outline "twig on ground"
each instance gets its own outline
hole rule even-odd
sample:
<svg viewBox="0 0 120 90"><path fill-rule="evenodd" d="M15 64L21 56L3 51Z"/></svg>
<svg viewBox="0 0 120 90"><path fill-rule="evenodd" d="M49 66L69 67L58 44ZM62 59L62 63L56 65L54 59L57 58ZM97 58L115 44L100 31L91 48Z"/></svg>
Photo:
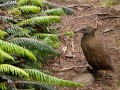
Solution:
<svg viewBox="0 0 120 90"><path fill-rule="evenodd" d="M74 47L75 49L73 39L71 43L72 44L72 48L73 54L75 52Z"/></svg>
<svg viewBox="0 0 120 90"><path fill-rule="evenodd" d="M60 71L60 72L73 69L76 68L83 68L85 66L75 66L68 68L64 68L58 71Z"/></svg>

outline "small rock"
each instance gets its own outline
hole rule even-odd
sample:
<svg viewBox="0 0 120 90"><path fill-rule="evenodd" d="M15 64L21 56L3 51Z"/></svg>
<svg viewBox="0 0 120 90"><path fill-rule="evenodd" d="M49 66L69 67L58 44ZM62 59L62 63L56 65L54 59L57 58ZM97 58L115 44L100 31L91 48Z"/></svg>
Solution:
<svg viewBox="0 0 120 90"><path fill-rule="evenodd" d="M74 78L73 79L74 82L80 83L84 85L86 87L87 85L87 87L92 85L94 82L94 78L92 74L88 73L84 74L78 76Z"/></svg>

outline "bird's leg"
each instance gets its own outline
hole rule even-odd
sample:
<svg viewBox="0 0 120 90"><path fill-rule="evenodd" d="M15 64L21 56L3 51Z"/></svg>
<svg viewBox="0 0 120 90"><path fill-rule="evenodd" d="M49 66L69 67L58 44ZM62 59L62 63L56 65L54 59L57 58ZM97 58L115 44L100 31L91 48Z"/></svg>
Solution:
<svg viewBox="0 0 120 90"><path fill-rule="evenodd" d="M89 66L88 65L87 70L91 73L97 73L97 70L93 68L92 68Z"/></svg>

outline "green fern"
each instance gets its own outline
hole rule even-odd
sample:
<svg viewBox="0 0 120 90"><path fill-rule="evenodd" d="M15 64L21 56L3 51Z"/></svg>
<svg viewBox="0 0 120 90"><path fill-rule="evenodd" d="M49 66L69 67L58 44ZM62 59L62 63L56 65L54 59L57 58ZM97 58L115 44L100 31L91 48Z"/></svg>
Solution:
<svg viewBox="0 0 120 90"><path fill-rule="evenodd" d="M0 0L1 5L0 3L0 9L7 9L13 7L16 3L16 1L14 0L2 0L1 2ZM3 2L4 2L4 3L3 4Z"/></svg>
<svg viewBox="0 0 120 90"><path fill-rule="evenodd" d="M3 37L9 34L8 33L2 30L0 30L0 39L1 39L5 38Z"/></svg>
<svg viewBox="0 0 120 90"><path fill-rule="evenodd" d="M47 56L47 54L51 55L55 55L55 56L59 54L50 46L38 40L33 39L29 38L16 38L9 41L13 43L21 46L31 50L35 50L42 53L46 53Z"/></svg>
<svg viewBox="0 0 120 90"><path fill-rule="evenodd" d="M14 58L2 50L0 48L0 63L1 61L1 63L5 61L2 61L1 60L5 60L3 59L6 58L10 60L12 60L12 62L15 62Z"/></svg>
<svg viewBox="0 0 120 90"><path fill-rule="evenodd" d="M48 37L52 39L52 40L56 40L59 41L58 36L58 34L52 34L40 33L35 33L33 36L40 39L44 39Z"/></svg>
<svg viewBox="0 0 120 90"><path fill-rule="evenodd" d="M13 20L13 17L4 16L0 16L0 20L1 18L3 22L8 22Z"/></svg>
<svg viewBox="0 0 120 90"><path fill-rule="evenodd" d="M29 74L27 73L23 70L17 67L7 64L0 64L0 73L6 73L10 74L10 72L13 76L14 75L27 78L28 79L29 78Z"/></svg>
<svg viewBox="0 0 120 90"><path fill-rule="evenodd" d="M0 90L7 90L7 88L5 84L6 83L0 83Z"/></svg>
<svg viewBox="0 0 120 90"><path fill-rule="evenodd" d="M25 6L16 7L18 8L16 9L17 8L13 9L12 13L13 11L13 14L15 10L15 13L17 9L21 11L22 14L31 14L29 13L34 14L39 14L40 12L40 8L36 6L31 6L33 5L29 6L31 5L27 6L29 5Z"/></svg>
<svg viewBox="0 0 120 90"><path fill-rule="evenodd" d="M61 7L63 8L58 8L45 11L46 14L49 15L55 15L59 16L64 15L71 15L73 13L72 10L68 10L68 8L66 11L65 7Z"/></svg>
<svg viewBox="0 0 120 90"><path fill-rule="evenodd" d="M41 7L45 6L44 5L42 1L44 0L19 0L17 4L20 6L27 5L33 5Z"/></svg>
<svg viewBox="0 0 120 90"><path fill-rule="evenodd" d="M46 14L49 15L58 15L56 16L66 15L66 14L63 10L62 8L56 8L58 9L53 9L45 11Z"/></svg>
<svg viewBox="0 0 120 90"><path fill-rule="evenodd" d="M68 15L73 15L74 14L73 9L63 6L56 4L55 4L48 2L44 2L43 0L43 2L47 8L51 9L56 8L62 8L63 11Z"/></svg>
<svg viewBox="0 0 120 90"><path fill-rule="evenodd" d="M25 70L29 75L29 76L35 80L45 83L53 85L65 86L78 87L76 86L83 87L83 85L81 84L76 83L71 81L59 79L48 75L41 72L37 70L31 69L25 69Z"/></svg>
<svg viewBox="0 0 120 90"><path fill-rule="evenodd" d="M53 40L53 39L49 37L45 37L47 38L43 39L43 43L44 42L51 46L55 48L58 48L60 45L60 41L58 40Z"/></svg>
<svg viewBox="0 0 120 90"><path fill-rule="evenodd" d="M8 53L15 53L21 56L22 54L22 56L26 56L31 59L35 61L36 61L36 58L31 52L24 48L14 44L2 41L1 39L0 41L0 48L4 51Z"/></svg>
<svg viewBox="0 0 120 90"><path fill-rule="evenodd" d="M30 31L29 29L25 29L17 26L11 26L6 29L8 30L6 30L9 35L20 36L30 36L27 34L31 32Z"/></svg>
<svg viewBox="0 0 120 90"><path fill-rule="evenodd" d="M49 25L53 23L57 23L61 22L61 20L59 16L42 16L40 17L35 17L30 19L24 20L18 23L17 26L31 25L39 24L40 25Z"/></svg>

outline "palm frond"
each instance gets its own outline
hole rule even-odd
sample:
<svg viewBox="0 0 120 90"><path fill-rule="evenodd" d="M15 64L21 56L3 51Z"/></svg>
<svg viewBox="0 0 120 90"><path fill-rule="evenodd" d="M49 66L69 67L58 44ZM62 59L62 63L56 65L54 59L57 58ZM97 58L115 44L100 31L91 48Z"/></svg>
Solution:
<svg viewBox="0 0 120 90"><path fill-rule="evenodd" d="M40 17L35 17L30 19L24 20L18 23L17 26L31 25L39 24L40 25L49 25L54 23L58 23L61 22L61 18L58 16L42 16Z"/></svg>
<svg viewBox="0 0 120 90"><path fill-rule="evenodd" d="M55 77L50 76L41 72L37 70L31 69L25 69L25 70L29 75L29 76L35 80L45 83L53 85L65 86L78 87L76 86L83 87L83 85L81 84L70 81L66 80L59 79Z"/></svg>
<svg viewBox="0 0 120 90"><path fill-rule="evenodd" d="M21 46L31 50L35 50L42 53L46 53L47 56L47 54L50 55L54 55L54 56L58 55L57 51L56 51L50 46L38 40L33 39L29 38L17 38L10 40L10 42Z"/></svg>
<svg viewBox="0 0 120 90"><path fill-rule="evenodd" d="M10 72L13 76L14 75L22 77L29 78L29 74L24 71L24 70L14 66L7 64L0 64L0 73L6 73L10 74Z"/></svg>
<svg viewBox="0 0 120 90"><path fill-rule="evenodd" d="M36 58L31 52L24 48L14 44L10 43L0 40L0 48L4 51L8 53L15 53L19 55L21 55L25 57L26 56L31 59L35 61L36 61Z"/></svg>

